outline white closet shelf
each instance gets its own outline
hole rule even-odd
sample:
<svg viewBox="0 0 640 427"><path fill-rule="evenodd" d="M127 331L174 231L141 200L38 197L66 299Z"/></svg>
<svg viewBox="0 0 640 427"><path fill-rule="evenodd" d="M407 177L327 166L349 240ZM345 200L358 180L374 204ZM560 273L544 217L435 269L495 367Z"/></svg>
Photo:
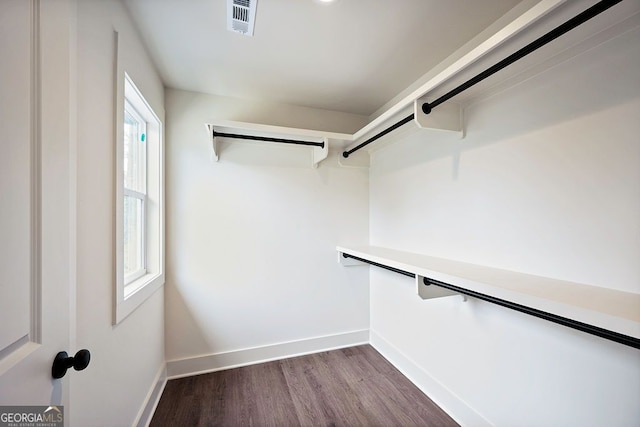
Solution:
<svg viewBox="0 0 640 427"><path fill-rule="evenodd" d="M352 134L310 129L288 127L271 125L254 123L226 120L209 121L207 126L212 126L221 131L237 131L246 132L257 135L272 135L276 137L306 138L317 139L321 139L325 138L349 141L353 138Z"/></svg>
<svg viewBox="0 0 640 427"><path fill-rule="evenodd" d="M435 294L430 290L436 288L424 284L424 278L460 289L459 293L472 296L476 293L546 314L559 317L583 324L586 328L593 327L625 336L630 339L625 344L640 349L640 294L621 291L482 266L374 246L358 246L348 247L338 246L340 263L346 266L355 265L378 264L381 268L394 269L403 274L409 273L416 276L417 292L424 299L455 294L449 290L440 288ZM589 330L565 324L567 326L620 342L620 341ZM564 324L552 318L545 319ZM534 316L546 318L530 312Z"/></svg>
<svg viewBox="0 0 640 427"><path fill-rule="evenodd" d="M328 156L328 151L329 139L352 141L352 134L347 134L327 131L269 125L236 121L220 120L206 123L205 126L212 144L213 154L213 160L218 161L219 157L219 153L217 145L217 138L240 139L249 139L270 142L276 142L311 146L313 150L313 166L315 167Z"/></svg>

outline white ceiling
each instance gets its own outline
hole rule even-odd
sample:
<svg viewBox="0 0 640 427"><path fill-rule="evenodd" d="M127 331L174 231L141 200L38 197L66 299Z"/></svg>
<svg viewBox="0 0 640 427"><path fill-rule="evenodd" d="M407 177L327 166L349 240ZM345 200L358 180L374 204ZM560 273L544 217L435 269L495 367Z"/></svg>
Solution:
<svg viewBox="0 0 640 427"><path fill-rule="evenodd" d="M167 87L262 101L272 101L366 115L371 114L453 52L517 4L520 0L338 0L331 4L323 4L315 0L258 0L254 38L226 31L226 0L125 0Z"/></svg>

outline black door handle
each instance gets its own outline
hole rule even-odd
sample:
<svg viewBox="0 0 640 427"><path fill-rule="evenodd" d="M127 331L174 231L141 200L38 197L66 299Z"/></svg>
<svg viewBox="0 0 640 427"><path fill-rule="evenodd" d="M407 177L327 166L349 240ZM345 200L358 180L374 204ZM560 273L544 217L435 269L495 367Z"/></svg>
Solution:
<svg viewBox="0 0 640 427"><path fill-rule="evenodd" d="M72 367L77 371L84 370L89 365L90 359L90 352L86 349L81 349L73 357L69 357L66 351L59 352L55 357L52 368L52 378L57 379L64 377L68 369Z"/></svg>

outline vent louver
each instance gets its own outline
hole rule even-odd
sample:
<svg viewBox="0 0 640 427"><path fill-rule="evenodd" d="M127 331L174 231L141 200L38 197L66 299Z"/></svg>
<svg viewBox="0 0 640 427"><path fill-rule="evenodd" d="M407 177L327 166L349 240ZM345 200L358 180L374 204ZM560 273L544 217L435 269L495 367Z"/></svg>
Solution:
<svg viewBox="0 0 640 427"><path fill-rule="evenodd" d="M254 30L257 0L227 0L227 29L236 32L249 36L253 36Z"/></svg>

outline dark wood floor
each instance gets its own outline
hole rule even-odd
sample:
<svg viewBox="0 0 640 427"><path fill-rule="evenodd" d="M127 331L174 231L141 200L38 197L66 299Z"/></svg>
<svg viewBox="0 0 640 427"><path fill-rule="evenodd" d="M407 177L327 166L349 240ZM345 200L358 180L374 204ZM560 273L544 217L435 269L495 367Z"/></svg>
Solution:
<svg viewBox="0 0 640 427"><path fill-rule="evenodd" d="M458 426L455 422L369 345L365 345L195 376L168 381L150 426L384 426Z"/></svg>

